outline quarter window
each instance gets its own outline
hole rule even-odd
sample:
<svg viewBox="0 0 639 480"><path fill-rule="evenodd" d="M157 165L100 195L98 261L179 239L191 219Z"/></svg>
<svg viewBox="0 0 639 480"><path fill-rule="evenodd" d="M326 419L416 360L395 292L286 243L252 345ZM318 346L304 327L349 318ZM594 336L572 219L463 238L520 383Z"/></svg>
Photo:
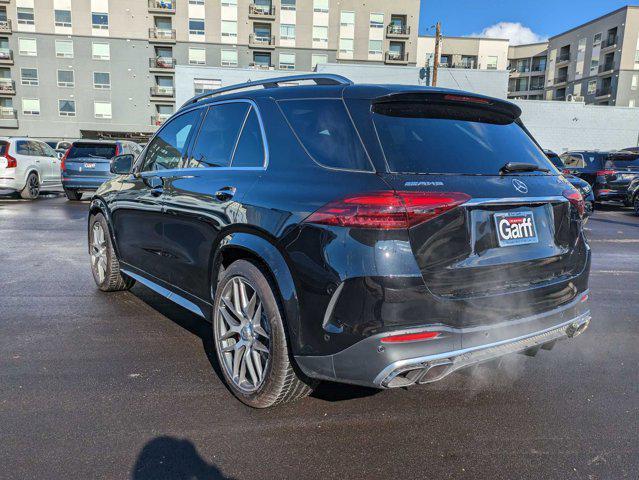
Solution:
<svg viewBox="0 0 639 480"><path fill-rule="evenodd" d="M167 122L154 138L148 146L146 155L142 169L142 171L154 171L178 168L180 162L188 147L188 142L192 134L193 129L197 122L200 114L200 110L195 110L179 116Z"/></svg>
<svg viewBox="0 0 639 480"><path fill-rule="evenodd" d="M232 162L232 167L263 167L265 154L263 140L259 122L255 109L252 106L241 134Z"/></svg>

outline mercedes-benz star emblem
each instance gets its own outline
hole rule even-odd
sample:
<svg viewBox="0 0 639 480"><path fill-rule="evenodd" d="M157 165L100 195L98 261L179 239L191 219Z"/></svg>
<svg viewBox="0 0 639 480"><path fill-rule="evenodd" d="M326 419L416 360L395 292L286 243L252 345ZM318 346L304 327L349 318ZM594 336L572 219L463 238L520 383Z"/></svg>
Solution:
<svg viewBox="0 0 639 480"><path fill-rule="evenodd" d="M513 179L512 182L515 189L519 192L523 194L529 193L528 192L528 188L526 184L522 181L518 179Z"/></svg>

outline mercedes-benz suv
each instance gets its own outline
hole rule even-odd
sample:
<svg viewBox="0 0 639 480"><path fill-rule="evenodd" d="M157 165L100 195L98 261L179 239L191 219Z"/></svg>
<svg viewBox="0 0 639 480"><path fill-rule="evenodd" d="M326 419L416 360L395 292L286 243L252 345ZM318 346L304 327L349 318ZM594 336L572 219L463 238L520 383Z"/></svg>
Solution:
<svg viewBox="0 0 639 480"><path fill-rule="evenodd" d="M311 75L274 79L224 88L195 97L174 114L158 131L135 162L130 154L115 157L110 164L114 177L101 186L91 202L88 228L92 273L100 290L125 290L138 281L212 323L214 345L226 385L240 400L254 407L266 407L307 395L319 379L382 388L402 387L436 381L461 368L515 352L534 353L582 332L591 320L587 305L590 249L583 231L584 199L552 165L520 121L520 108L508 102L469 93L412 86L355 85L339 75Z"/></svg>

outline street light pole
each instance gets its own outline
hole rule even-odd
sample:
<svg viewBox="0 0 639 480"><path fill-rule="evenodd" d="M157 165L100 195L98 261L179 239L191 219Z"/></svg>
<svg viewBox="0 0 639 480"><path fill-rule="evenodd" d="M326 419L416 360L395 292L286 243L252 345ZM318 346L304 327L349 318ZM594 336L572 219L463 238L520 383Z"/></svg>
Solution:
<svg viewBox="0 0 639 480"><path fill-rule="evenodd" d="M436 26L435 45L435 50L433 66L433 73L432 86L437 86L438 74L439 65L440 59L441 33L441 23L437 22Z"/></svg>

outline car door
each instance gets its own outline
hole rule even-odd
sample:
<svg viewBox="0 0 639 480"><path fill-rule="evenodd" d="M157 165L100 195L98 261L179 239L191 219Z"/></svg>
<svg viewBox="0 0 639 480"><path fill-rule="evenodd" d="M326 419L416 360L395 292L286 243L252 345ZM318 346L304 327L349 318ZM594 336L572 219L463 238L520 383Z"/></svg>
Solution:
<svg viewBox="0 0 639 480"><path fill-rule="evenodd" d="M207 110L189 156L178 171L168 181L165 201L167 217L165 228L165 239L171 266L171 280L174 285L204 301L211 302L210 282L213 253L230 225L248 222L241 202L247 192L263 172L267 161L267 152L263 128L256 106L247 101L232 101L211 105Z"/></svg>
<svg viewBox="0 0 639 480"><path fill-rule="evenodd" d="M191 138L198 124L200 116L200 110L192 110L169 120L158 132L148 146L142 159L137 163L133 173L122 181L123 186L112 202L112 215L120 258L126 264L138 270L153 280L169 281L169 270L167 266L167 255L163 240L165 215L163 209L165 179L171 176L180 163L187 150Z"/></svg>
<svg viewBox="0 0 639 480"><path fill-rule="evenodd" d="M60 163L57 154L54 149L44 142L35 141L33 142L33 147L37 148L45 175L46 183L49 185L56 185L61 183L60 170Z"/></svg>
<svg viewBox="0 0 639 480"><path fill-rule="evenodd" d="M580 177L581 178L586 181L593 187L596 181L597 172L604 168L604 160L605 155L600 153L590 153L586 152L584 155L585 166L581 172Z"/></svg>

